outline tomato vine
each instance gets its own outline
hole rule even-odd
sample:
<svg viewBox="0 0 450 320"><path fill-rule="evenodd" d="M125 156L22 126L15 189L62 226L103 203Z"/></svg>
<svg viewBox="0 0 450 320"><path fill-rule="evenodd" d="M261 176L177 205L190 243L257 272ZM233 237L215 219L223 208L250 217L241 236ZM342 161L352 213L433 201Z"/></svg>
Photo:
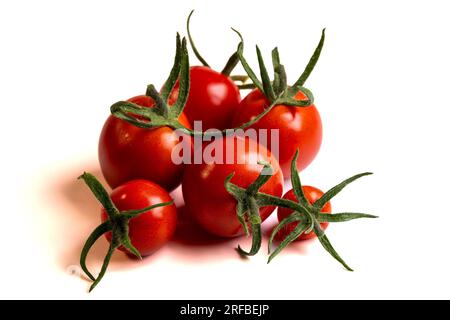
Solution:
<svg viewBox="0 0 450 320"><path fill-rule="evenodd" d="M332 223L339 222L343 222L363 218L377 218L377 216L363 213L349 213L323 214L321 211L325 204L338 194L349 184L362 177L373 174L369 172L357 174L343 181L329 190L319 199L314 204L310 204L303 193L298 171L296 167L296 163L298 155L298 150L291 162L291 180L294 192L299 203L293 201L258 192L259 188L270 179L272 172L269 164L264 163L264 168L261 174L249 188L245 189L231 183L232 173L224 182L226 190L236 199L237 203L236 215L239 220L248 234L248 228L247 224L250 223L253 233L253 239L251 251L247 252L238 247L239 252L246 255L255 255L259 250L261 246L261 220L259 219L259 207L270 206L274 206L291 209L293 213L278 224L273 231L270 237L268 247L269 256L268 263L276 256L287 246L304 233L314 232L325 250L348 270L353 271L345 262L336 251L322 229L319 223L328 222ZM297 226L280 244L272 253L271 249L275 235L287 224L301 221Z"/></svg>
<svg viewBox="0 0 450 320"><path fill-rule="evenodd" d="M170 205L174 202L168 202L156 204L142 209L137 210L119 211L103 186L92 174L84 172L79 178L83 180L103 207L108 217L108 220L99 225L91 234L86 241L81 252L80 261L80 266L85 273L93 282L89 290L90 292L94 289L104 276L108 267L111 258L114 251L120 247L124 247L128 252L140 259L142 258L140 252L133 246L129 237L129 221L134 218L155 208ZM96 279L88 269L86 263L86 259L91 248L98 239L107 232L111 232L112 236L110 245L107 253L104 259L100 272Z"/></svg>

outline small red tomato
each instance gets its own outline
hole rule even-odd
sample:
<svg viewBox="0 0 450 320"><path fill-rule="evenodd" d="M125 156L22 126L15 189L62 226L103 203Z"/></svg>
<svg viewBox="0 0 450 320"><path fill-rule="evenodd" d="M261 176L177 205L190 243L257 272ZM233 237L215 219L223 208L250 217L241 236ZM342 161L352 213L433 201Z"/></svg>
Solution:
<svg viewBox="0 0 450 320"><path fill-rule="evenodd" d="M305 169L313 160L317 154L320 148L322 139L322 125L319 113L313 104L306 107L300 107L281 105L274 107L271 111L250 127L256 129L267 129L269 134L268 139L268 148L272 151L270 129L279 129L279 162L285 178L290 177L290 163L297 149L301 152L297 162L297 167L299 171ZM264 111L270 104L262 92L257 89L255 89L246 96L241 102L235 114L232 125L233 127L237 127L253 119ZM306 100L307 98L305 94L299 91L294 98L300 100Z"/></svg>
<svg viewBox="0 0 450 320"><path fill-rule="evenodd" d="M310 204L314 204L324 193L320 190L314 187L310 186L303 186L302 188L306 198ZM298 224L298 222L293 222L283 227L277 235L281 239L283 239L289 234L293 231ZM283 221L287 217L294 211L284 208L278 208L278 218L279 222ZM293 190L289 190L282 198L290 200L298 202ZM305 240L314 238L316 236L313 231L309 233L300 235L296 240ZM330 202L327 202L323 208L321 212L330 214L332 209ZM328 227L329 222L320 223L321 228L324 230Z"/></svg>
<svg viewBox="0 0 450 320"><path fill-rule="evenodd" d="M99 160L103 175L110 186L114 188L128 181L135 179L143 179L155 182L170 191L177 187L180 184L184 168L184 164L175 164L171 159L172 151L182 138L178 137L172 128L166 127L161 127L153 129L147 129L139 128L127 122L110 115L105 123L100 136L99 145ZM143 95L129 99L128 101L144 107L152 108L154 104L153 100L147 96ZM188 128L192 128L186 117L182 112L179 118L179 122Z"/></svg>
<svg viewBox="0 0 450 320"><path fill-rule="evenodd" d="M227 176L234 172L231 182L242 188L246 188L255 181L264 166L256 163L262 160L270 163L274 171L273 176L261 187L260 192L280 197L283 190L283 176L277 161L265 147L250 139L233 136L229 136L219 140L222 144L222 155L231 155L222 163L211 163L193 164L187 166L183 177L182 188L185 203L190 213L203 229L213 234L224 237L233 237L242 235L244 231L236 215L236 200L225 190L224 183ZM274 211L275 207L261 207L259 213L263 221Z"/></svg>
<svg viewBox="0 0 450 320"><path fill-rule="evenodd" d="M184 110L184 112L191 123L195 121L202 121L202 127L203 131L212 128L221 130L229 128L234 114L241 100L239 89L231 79L227 76L215 71L208 67L200 66L195 66L190 68L190 86L189 95ZM179 84L178 81L170 96L170 102L173 103L178 98Z"/></svg>
<svg viewBox="0 0 450 320"><path fill-rule="evenodd" d="M177 220L177 214L175 205L171 204L163 207L158 207L144 213L129 221L129 237L133 246L137 249L142 256L146 256L151 254L160 248L170 240L174 234ZM136 210L142 209L153 205L172 201L172 199L166 190L152 182L144 180L132 180L114 189L110 195L113 202L119 211ZM101 219L103 223L109 219L104 209L102 209ZM111 233L107 233L106 238L111 242ZM118 250L128 252L125 248L121 247Z"/></svg>

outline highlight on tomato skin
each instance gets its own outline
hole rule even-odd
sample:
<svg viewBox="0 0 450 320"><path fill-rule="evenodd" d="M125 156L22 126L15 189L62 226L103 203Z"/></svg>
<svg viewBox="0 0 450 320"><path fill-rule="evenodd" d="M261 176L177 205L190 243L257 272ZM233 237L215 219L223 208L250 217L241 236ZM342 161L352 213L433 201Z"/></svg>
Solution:
<svg viewBox="0 0 450 320"><path fill-rule="evenodd" d="M257 163L258 159L270 163L273 169L273 175L259 191L281 198L283 190L283 175L277 160L265 147L246 137L229 136L221 139L224 154L230 153L235 161L231 164L205 163L188 165L185 171L182 184L182 191L186 206L192 216L203 229L215 235L222 237L235 237L244 234L244 230L236 215L236 200L225 190L224 181L233 171L235 174L231 182L243 188L247 188L259 175L263 166ZM272 205L259 209L262 221L268 218L275 209ZM245 146L243 152L238 152L240 143ZM238 160L243 164L238 164Z"/></svg>
<svg viewBox="0 0 450 320"><path fill-rule="evenodd" d="M175 232L177 221L177 210L174 204L171 205L155 208L140 215L134 218L129 221L129 236L132 244L139 252L144 257L152 254L171 240ZM132 180L116 188L111 192L110 196L113 202L119 211L136 210L145 208L156 204L170 202L172 199L167 191L158 185L152 182L144 180ZM101 214L101 221L104 222L108 220L108 216L102 207ZM111 242L111 232L105 234L108 241ZM128 253L127 249L122 246L117 249Z"/></svg>
<svg viewBox="0 0 450 320"><path fill-rule="evenodd" d="M220 73L208 67L202 66L194 66L190 68L190 89L184 112L191 124L195 121L202 121L203 130L212 129L216 129L223 130L231 127L232 119L241 100L240 92L236 84L226 75ZM170 96L170 104L174 103L178 99L179 82L177 82Z"/></svg>
<svg viewBox="0 0 450 320"><path fill-rule="evenodd" d="M270 129L279 129L279 162L285 178L290 178L290 164L296 150L300 150L300 156L297 160L297 166L299 171L303 170L314 160L320 149L322 141L322 123L320 115L315 105L312 104L306 107L301 107L281 105L277 105L257 122L246 129L267 129L269 134L267 141L269 150L272 150L270 134ZM232 123L232 127L237 127L248 122L264 111L271 104L260 90L256 89L248 94L241 102L235 113ZM306 96L303 92L299 91L294 98L297 100L305 100Z"/></svg>
<svg viewBox="0 0 450 320"><path fill-rule="evenodd" d="M98 153L101 170L108 184L113 188L133 179L143 179L155 182L170 191L176 188L181 182L183 172L184 168L184 164L175 164L172 160L172 152L181 139L172 128L166 127L162 127L151 129L139 128L125 121L110 115L104 125L100 135ZM154 108L154 101L148 96L142 95L131 98L128 101L147 108ZM182 112L179 118L179 122L187 128L192 128L185 115Z"/></svg>

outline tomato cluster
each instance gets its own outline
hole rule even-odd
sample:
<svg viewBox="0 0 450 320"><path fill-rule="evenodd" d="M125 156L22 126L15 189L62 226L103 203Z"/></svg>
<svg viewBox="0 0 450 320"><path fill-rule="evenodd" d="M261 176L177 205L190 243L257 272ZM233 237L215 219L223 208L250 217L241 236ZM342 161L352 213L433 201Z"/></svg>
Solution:
<svg viewBox="0 0 450 320"><path fill-rule="evenodd" d="M251 233L253 238L252 247L248 252L239 247L239 253L252 256L259 251L261 244L261 225L278 206L278 223L269 239L269 253L274 239L281 241L270 257L269 261L292 241L318 237L324 248L346 267L350 269L331 246L324 233L328 223L375 216L353 213L331 214L330 199L351 182L369 173L361 174L346 180L325 193L314 187L301 185L298 170L303 170L311 163L319 151L322 139L322 123L311 92L303 86L318 60L324 41L324 33L305 70L295 84L287 86L284 66L280 63L278 48L273 50L274 79L270 80L261 53L257 47L261 81L250 67L243 54L244 43L242 37L236 52L231 56L222 72L214 71L199 53L192 40L188 17L188 35L194 52L204 66L189 66L187 40L177 35L175 61L169 76L158 92L153 85L148 86L146 93L114 104L101 132L98 151L100 166L104 177L113 191L109 194L93 175L84 173L81 177L102 205L101 223L88 238L82 252L80 262L83 269L92 281L91 291L104 275L113 252L118 249L138 257L150 255L170 240L175 231L177 223L177 211L169 193L181 184L185 205L190 215L203 229L216 236L233 237ZM111 244L99 275L95 278L86 267L86 257L94 242L104 234ZM247 75L229 76L238 62L242 65ZM268 133L264 143L250 135L251 131ZM290 178L293 188L283 195L284 178ZM244 87L254 89L241 100L241 91ZM196 122L201 123L201 132L196 129ZM174 155L183 160L175 162Z"/></svg>

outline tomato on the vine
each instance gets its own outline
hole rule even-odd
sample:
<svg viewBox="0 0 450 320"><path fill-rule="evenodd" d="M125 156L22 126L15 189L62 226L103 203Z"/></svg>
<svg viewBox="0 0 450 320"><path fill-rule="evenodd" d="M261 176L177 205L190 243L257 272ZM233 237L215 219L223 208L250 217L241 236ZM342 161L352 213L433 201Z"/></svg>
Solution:
<svg viewBox="0 0 450 320"><path fill-rule="evenodd" d="M219 73L208 67L202 66L194 66L190 68L190 88L188 98L184 110L184 112L191 123L195 121L202 121L202 129L205 130L213 128L221 130L229 128L234 114L241 100L239 89L229 76ZM178 97L179 83L177 83L172 92L170 98L170 102L174 102Z"/></svg>
<svg viewBox="0 0 450 320"><path fill-rule="evenodd" d="M297 161L297 166L300 171L306 168L314 159L320 148L322 140L322 124L320 115L314 104L305 107L301 107L281 105L277 105L270 111L250 127L257 130L262 129L268 129L268 148L272 150L271 141L271 133L270 129L279 129L279 162L285 178L290 177L290 163L297 149L301 151ZM233 127L237 127L252 120L270 106L270 102L261 91L255 89L246 96L241 102L234 116L232 123ZM297 100L306 100L306 96L303 92L298 91L294 98Z"/></svg>
<svg viewBox="0 0 450 320"><path fill-rule="evenodd" d="M169 241L172 237L175 231L177 219L177 211L175 205L169 205L152 209L134 218L129 221L129 237L133 246L137 249L142 256L147 256L153 253ZM111 192L110 196L113 202L119 211L136 210L145 208L156 204L169 202L173 200L165 189L152 182L144 180L132 180L116 188ZM102 207L101 219L103 223L108 220L108 216ZM111 242L111 233L107 233L106 238ZM127 248L119 247L121 251L128 252Z"/></svg>
<svg viewBox="0 0 450 320"><path fill-rule="evenodd" d="M116 188L109 194L102 184L92 174L85 172L78 178L84 181L101 205L101 217L102 223L96 227L86 240L80 255L80 266L85 273L93 282L89 291L93 290L105 275L112 256L117 248L139 258L152 254L170 240L174 233L177 220L176 208L168 192L155 183L144 180L132 180ZM89 253L94 244L104 234L110 244L98 276L94 277L87 267L86 260Z"/></svg>
<svg viewBox="0 0 450 320"><path fill-rule="evenodd" d="M103 175L110 186L114 188L128 181L135 179L143 179L152 181L160 185L169 191L173 190L180 184L184 168L184 164L175 164L171 159L172 151L182 138L177 135L172 128L166 126L150 129L139 128L123 120L117 118L113 116L109 116L105 123L100 136L99 145L99 160ZM148 96L142 95L129 99L128 101L143 107L152 108L155 102ZM187 128L192 128L185 115L181 113L178 121Z"/></svg>
<svg viewBox="0 0 450 320"><path fill-rule="evenodd" d="M303 192L306 198L311 205L321 198L324 193L320 189L310 186L302 186ZM283 239L295 229L295 228L301 221L297 222L293 222L284 226L277 235L278 239ZM292 214L293 211L289 209L280 207L278 211L277 215L280 222ZM298 202L293 190L291 188L283 197L283 199L292 200L290 201ZM295 240L305 240L315 238L316 236L314 232L308 233L303 233ZM322 209L321 213L331 214L332 208L330 202L327 202ZM329 223L328 222L324 222L319 224L323 231L328 227Z"/></svg>
<svg viewBox="0 0 450 320"><path fill-rule="evenodd" d="M233 127L251 124L250 128L259 129L267 129L271 135L271 129L279 129L279 142L277 146L269 145L269 149L273 151L275 146L279 151L279 162L285 177L290 177L290 163L297 150L301 151L296 164L299 171L303 170L311 163L319 151L322 140L322 123L319 113L314 104L314 99L312 94L304 85L315 66L319 58L325 39L325 28L320 40L304 71L293 85L288 85L285 67L281 64L278 48L272 49L272 60L274 71L274 81L270 80L259 46L256 47L261 77L260 81L242 54L244 42L241 34L235 30L241 39L237 52L242 65L251 79L255 88L241 102L239 107L236 111L233 121ZM273 140L269 138L268 144Z"/></svg>
<svg viewBox="0 0 450 320"><path fill-rule="evenodd" d="M256 163L262 161L270 163L273 169L273 176L261 187L260 192L280 197L283 190L283 176L276 158L263 146L248 138L229 136L218 140L222 144L222 148L215 153L228 157L221 163L204 161L200 164L193 164L186 167L182 184L182 189L186 206L196 221L207 231L213 234L224 237L235 237L243 234L244 230L236 215L236 201L225 189L224 182L231 173L236 173L230 181L239 187L246 188L259 176L263 165ZM262 222L274 211L275 207L267 206L258 209Z"/></svg>

